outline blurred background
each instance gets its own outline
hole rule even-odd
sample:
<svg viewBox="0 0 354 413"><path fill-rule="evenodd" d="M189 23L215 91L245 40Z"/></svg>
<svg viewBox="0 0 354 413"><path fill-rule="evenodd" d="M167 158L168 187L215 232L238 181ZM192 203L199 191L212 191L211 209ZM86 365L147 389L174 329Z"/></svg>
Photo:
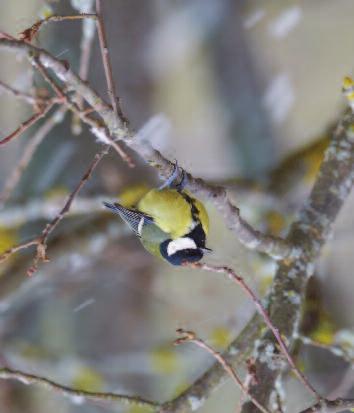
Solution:
<svg viewBox="0 0 354 413"><path fill-rule="evenodd" d="M117 90L125 113L136 131L155 115L158 124L149 138L166 156L196 176L226 185L245 218L264 231L283 235L310 189L332 129L346 107L340 91L343 76L353 74L353 26L354 4L349 0L278 1L194 0L167 1L103 0L104 16ZM137 167L130 170L114 152L103 160L74 203L72 211L51 236L48 251L50 260L30 279L25 275L35 252L31 250L18 254L0 266L0 364L43 376L70 386L95 391L114 391L164 401L175 397L212 364L212 358L192 345L173 347L176 327L191 329L218 350L224 350L253 314L254 307L238 288L221 276L172 267L150 256L117 218L102 210L101 200L115 199L121 192L136 185L159 183L155 171L136 157ZM0 193L5 187L26 146L51 116L53 120L16 188L0 206L0 252L22 240L38 234L65 202L65 196L75 187L100 145L94 136L71 115L52 111L48 117L0 150ZM352 248L354 223L352 198L339 216L331 243L326 246L305 306L304 333L319 345L299 346L298 359L315 386L324 394L354 397L353 349L354 345L353 257ZM54 410L61 413L140 412L144 410L112 404L84 403L67 399L45 390L8 381L0 381L1 413L42 413ZM211 222L209 246L214 250L209 261L233 266L261 296L265 294L276 265L259 254L245 250L227 230L217 213L207 204ZM90 7L91 1L0 0L0 29L15 36L49 13L71 15ZM46 24L35 42L79 71L81 46L93 32L90 25L78 21ZM47 86L26 62L1 50L0 80L25 92L43 91ZM0 88L0 138L4 138L30 116L33 108ZM230 381L209 399L199 411L212 412L222 404L224 412L233 412L240 396ZM108 100L100 52L94 36L87 76L94 88ZM286 400L291 411L299 411L311 402L301 385L291 378L285 382ZM334 344L346 350L347 362L323 348Z"/></svg>

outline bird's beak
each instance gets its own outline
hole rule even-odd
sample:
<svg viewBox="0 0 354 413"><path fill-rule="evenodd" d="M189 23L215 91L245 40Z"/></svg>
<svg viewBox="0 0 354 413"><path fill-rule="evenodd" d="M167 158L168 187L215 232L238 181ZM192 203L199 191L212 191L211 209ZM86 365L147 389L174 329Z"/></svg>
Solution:
<svg viewBox="0 0 354 413"><path fill-rule="evenodd" d="M203 250L202 251L206 253L211 253L213 250L209 248L205 247L201 249Z"/></svg>

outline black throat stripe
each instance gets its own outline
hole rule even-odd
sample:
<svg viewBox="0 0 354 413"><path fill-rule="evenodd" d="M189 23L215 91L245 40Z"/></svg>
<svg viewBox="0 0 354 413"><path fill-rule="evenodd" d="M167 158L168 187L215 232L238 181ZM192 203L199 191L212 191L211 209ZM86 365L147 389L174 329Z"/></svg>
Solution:
<svg viewBox="0 0 354 413"><path fill-rule="evenodd" d="M184 192L181 192L182 197L187 201L190 206L192 218L196 225L192 231L188 234L188 237L192 238L195 242L198 247L201 248L205 248L206 235L202 226L199 216L199 212L196 206L195 205L194 199Z"/></svg>
<svg viewBox="0 0 354 413"><path fill-rule="evenodd" d="M199 212L195 205L194 201L188 194L184 192L180 192L180 193L190 206L191 210L191 214L194 221L198 223L200 223L199 214Z"/></svg>

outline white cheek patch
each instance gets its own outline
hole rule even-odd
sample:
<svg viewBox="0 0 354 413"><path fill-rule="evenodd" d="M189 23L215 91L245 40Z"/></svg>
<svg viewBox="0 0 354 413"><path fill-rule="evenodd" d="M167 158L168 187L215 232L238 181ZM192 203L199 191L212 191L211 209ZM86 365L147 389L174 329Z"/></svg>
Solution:
<svg viewBox="0 0 354 413"><path fill-rule="evenodd" d="M167 247L167 253L169 257L179 251L187 249L195 249L197 248L196 244L193 239L187 237L183 237L177 239L170 242L169 243Z"/></svg>

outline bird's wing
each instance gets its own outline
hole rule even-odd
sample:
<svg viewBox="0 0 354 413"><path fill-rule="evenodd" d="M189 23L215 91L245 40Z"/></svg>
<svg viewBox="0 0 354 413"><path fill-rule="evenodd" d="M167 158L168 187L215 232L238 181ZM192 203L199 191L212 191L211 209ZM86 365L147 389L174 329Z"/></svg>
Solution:
<svg viewBox="0 0 354 413"><path fill-rule="evenodd" d="M116 213L124 220L135 234L140 237L143 226L154 223L153 218L146 214L142 212L132 209L126 208L118 203L110 204L112 203L103 202L104 206Z"/></svg>

